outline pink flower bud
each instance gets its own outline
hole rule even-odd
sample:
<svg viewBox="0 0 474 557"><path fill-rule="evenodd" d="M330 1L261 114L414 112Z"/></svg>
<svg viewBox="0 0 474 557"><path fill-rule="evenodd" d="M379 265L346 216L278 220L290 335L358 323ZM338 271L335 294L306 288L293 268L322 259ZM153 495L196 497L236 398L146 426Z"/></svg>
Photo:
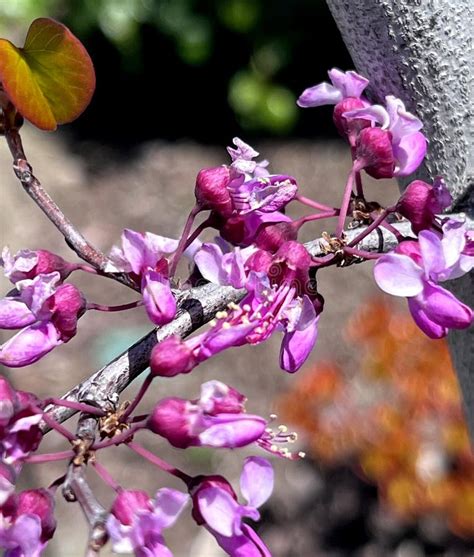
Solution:
<svg viewBox="0 0 474 557"><path fill-rule="evenodd" d="M43 543L52 538L56 527L56 521L54 517L54 499L50 491L46 489L37 489L33 490L22 491L18 497L18 503L16 511L17 517L24 514L32 514L38 516L41 522L41 540Z"/></svg>
<svg viewBox="0 0 474 557"><path fill-rule="evenodd" d="M150 498L146 492L139 490L121 490L115 500L111 509L111 513L124 525L132 525L136 513L140 511L152 511L153 507Z"/></svg>
<svg viewBox="0 0 474 557"><path fill-rule="evenodd" d="M7 248L5 248L0 259L5 269L5 274L13 283L27 279L32 279L41 274L48 274L54 272L58 272L62 281L68 277L71 272L76 269L76 265L67 262L60 256L46 250L22 250L12 256Z"/></svg>
<svg viewBox="0 0 474 557"><path fill-rule="evenodd" d="M311 261L311 257L306 249L301 243L294 241L288 241L281 245L274 257L272 266L270 267L269 274L272 283L279 285L285 283L294 283L299 286L300 291L303 291L305 285L308 280L308 272Z"/></svg>
<svg viewBox="0 0 474 557"><path fill-rule="evenodd" d="M226 166L220 166L218 167L206 168L199 171L196 179L195 194L198 205L203 209L209 209L215 211L223 216L229 216L232 212L232 201L227 187L230 182L230 169Z"/></svg>
<svg viewBox="0 0 474 557"><path fill-rule="evenodd" d="M411 223L413 231L418 234L422 229L428 229L432 226L435 215L442 212L445 208L449 206L452 200L449 192L446 188L442 179L438 178L435 181L433 186L421 180L416 180L410 183L402 195L397 205L397 211L408 219Z"/></svg>
<svg viewBox="0 0 474 557"><path fill-rule="evenodd" d="M358 98L348 96L334 106L333 119L334 123L340 134L344 137L348 137L350 141L355 139L360 130L369 126L370 126L370 122L365 119L359 119L349 120L344 117L344 113L350 111L366 107L367 103Z"/></svg>
<svg viewBox="0 0 474 557"><path fill-rule="evenodd" d="M86 309L86 301L79 290L73 284L62 284L56 291L53 297L54 311L53 316L51 320L59 332L62 341L66 342L72 338L76 333L77 329L77 321L84 313Z"/></svg>
<svg viewBox="0 0 474 557"><path fill-rule="evenodd" d="M280 248L283 243L290 241L296 241L298 232L291 222L281 222L279 223L263 224L260 228L255 239L255 244L262 249L274 253Z"/></svg>
<svg viewBox="0 0 474 557"><path fill-rule="evenodd" d="M192 351L185 342L183 342L179 336L173 336L166 339L154 347L151 353L150 362L151 373L155 376L172 377L181 373L187 373L192 370L196 363Z"/></svg>
<svg viewBox="0 0 474 557"><path fill-rule="evenodd" d="M371 176L378 179L383 178L391 178L394 174L396 161L395 160L392 147L392 133L377 127L361 129L356 142L356 155L358 160L367 173Z"/></svg>
<svg viewBox="0 0 474 557"><path fill-rule="evenodd" d="M147 421L147 427L155 433L165 438L174 446L180 448L186 448L192 445L195 437L189 433L189 417L187 414L188 401L174 397L162 399L156 406Z"/></svg>

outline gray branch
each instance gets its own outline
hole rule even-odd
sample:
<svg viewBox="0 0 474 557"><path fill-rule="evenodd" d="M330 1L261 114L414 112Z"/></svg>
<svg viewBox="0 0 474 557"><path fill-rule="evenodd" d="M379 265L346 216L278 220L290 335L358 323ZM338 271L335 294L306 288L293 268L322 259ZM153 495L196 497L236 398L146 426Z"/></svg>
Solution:
<svg viewBox="0 0 474 557"><path fill-rule="evenodd" d="M369 97L378 102L383 102L385 96L390 94L400 97L409 109L420 117L424 124L423 130L429 141L428 153L423 167L413 176L401 183L402 188L414 177L431 180L438 174L444 177L453 197L452 212L464 211L472 218L474 214L474 174L472 154L474 150L472 115L473 47L472 37L473 3L469 0L326 0L357 70L370 79ZM464 331L453 331L448 337L453 360L463 396L468 425L474 441L474 327ZM474 278L472 274L449 284L449 289L469 306L474 306Z"/></svg>
<svg viewBox="0 0 474 557"><path fill-rule="evenodd" d="M182 292L179 301L179 310L174 321L149 333L121 355L65 394L62 398L78 402L86 402L104 408L117 404L119 394L148 367L151 350L155 344L172 335L187 336L215 317L216 312L225 310L231 302L237 303L245 296L245 291L226 286L219 286L209 283ZM357 247L363 250L373 252L387 252L394 248L398 242L394 234L380 227L367 235ZM57 421L63 422L76 413L76 409L54 406L49 409L48 414ZM325 240L319 239L305 244L310 254L317 257L324 254L321 245ZM412 232L408 221L392 224L404 236L410 236ZM346 231L346 236L348 243L358 236L366 227ZM474 228L474 221L468 219L467 223L470 228ZM43 424L43 432L49 431L49 427Z"/></svg>

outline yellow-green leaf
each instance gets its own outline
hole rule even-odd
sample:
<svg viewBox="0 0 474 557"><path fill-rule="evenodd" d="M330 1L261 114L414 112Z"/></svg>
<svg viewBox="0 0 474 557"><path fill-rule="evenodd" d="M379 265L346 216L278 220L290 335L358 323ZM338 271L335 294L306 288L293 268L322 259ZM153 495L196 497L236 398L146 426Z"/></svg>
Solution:
<svg viewBox="0 0 474 557"><path fill-rule="evenodd" d="M0 39L0 80L11 101L22 115L39 128L45 130L55 130L58 124L68 123L77 118L85 109L91 100L95 87L95 74L92 62L84 46L63 24L47 18L38 18L31 24L23 48L18 48L6 39Z"/></svg>

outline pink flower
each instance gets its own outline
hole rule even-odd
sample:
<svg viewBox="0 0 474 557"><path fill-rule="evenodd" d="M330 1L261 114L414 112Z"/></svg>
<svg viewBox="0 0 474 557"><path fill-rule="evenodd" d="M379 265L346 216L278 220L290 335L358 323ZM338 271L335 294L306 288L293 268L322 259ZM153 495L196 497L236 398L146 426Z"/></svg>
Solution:
<svg viewBox="0 0 474 557"><path fill-rule="evenodd" d="M53 273L37 275L33 280L25 279L16 283L17 295L9 296L0 300L0 328L7 329L15 329L24 328L6 342L0 346L0 363L9 367L22 367L35 362L59 345L68 342L76 333L78 320L86 310L86 302L79 290L71 284L60 284L60 275L57 271Z"/></svg>
<svg viewBox="0 0 474 557"><path fill-rule="evenodd" d="M192 351L184 341L179 336L171 336L153 347L150 358L150 366L151 374L155 376L168 377L172 377L178 374L190 372L196 365L195 359Z"/></svg>
<svg viewBox="0 0 474 557"><path fill-rule="evenodd" d="M67 262L61 257L46 250L22 250L13 256L7 247L5 247L0 258L0 263L4 268L4 274L11 282L15 284L19 281L27 279L32 279L41 274L47 274L55 272L59 272L61 281L68 277L70 273L76 269L77 265Z"/></svg>
<svg viewBox="0 0 474 557"><path fill-rule="evenodd" d="M436 215L441 213L452 203L452 198L446 187L443 179L439 177L434 180L432 186L421 180L415 180L408 185L397 204L397 212L406 217L411 223L414 232L418 233L422 230L431 228L435 220Z"/></svg>
<svg viewBox="0 0 474 557"><path fill-rule="evenodd" d="M239 138L233 138L233 142L236 147L237 148L227 147L227 150L232 159L231 168L239 173L247 176L247 178L256 177L265 177L269 174L266 168L269 164L267 160L259 162L253 161L253 159L259 156L259 153Z"/></svg>
<svg viewBox="0 0 474 557"><path fill-rule="evenodd" d="M240 480L241 492L247 502L244 506L238 503L237 497L230 484L222 476L199 477L195 479L195 484L190 487L193 503L193 516L197 523L206 527L210 533L214 535L218 544L232 557L271 557L270 551L249 525L242 522L242 518L250 518L255 521L260 519L259 507L265 503L270 496L273 489L273 470L271 464L265 459L257 457L247 457L245 461Z"/></svg>
<svg viewBox="0 0 474 557"><path fill-rule="evenodd" d="M179 241L149 233L140 233L126 228L122 234L122 247L114 246L109 256L110 261L106 268L107 272L129 272L131 277L140 286L146 311L151 321L156 325L161 326L171 321L175 316L177 307L175 299L172 293L168 277L168 263L165 256L175 252Z"/></svg>
<svg viewBox="0 0 474 557"><path fill-rule="evenodd" d="M18 496L12 495L8 501L0 509L0 547L6 549L5 557L39 557L54 534L56 523L54 516L54 499L50 491L45 489L22 491Z"/></svg>
<svg viewBox="0 0 474 557"><path fill-rule="evenodd" d="M356 155L361 167L365 169L367 173L376 178L386 178L394 176L407 176L416 170L421 163L426 153L427 145L425 136L419 131L422 127L422 122L414 115L406 111L404 104L401 100L393 96L386 96L387 109L380 105L374 105L346 112L344 115L347 120L362 119L370 121L373 125L380 124L382 128L365 128L361 130L357 138L356 147Z"/></svg>
<svg viewBox="0 0 474 557"><path fill-rule="evenodd" d="M179 398L165 398L156 405L147 423L149 429L165 438L174 446L181 448L186 448L190 446L205 446L219 448L223 447L232 448L244 446L254 442L259 439L264 432L267 422L261 417L245 413L244 403L245 399L238 391L218 381L209 381L201 386L201 397L197 400L191 401Z"/></svg>
<svg viewBox="0 0 474 557"><path fill-rule="evenodd" d="M0 456L2 462L15 467L23 461L31 452L36 450L42 438L42 434L39 425L42 418L42 412L38 410L37 405L39 401L32 394L21 391L16 391L12 388L4 377L0 377Z"/></svg>
<svg viewBox="0 0 474 557"><path fill-rule="evenodd" d="M467 236L463 223L449 220L443 225L443 237L427 229L420 232L418 242L410 241L402 242L394 252L382 256L377 262L374 269L374 277L380 288L391 295L407 297L410 311L417 325L431 338L440 338L446 336L450 328L463 329L469 327L473 320L474 312L448 291L438 285L438 282L458 277L470 271L474 265L474 257L466 252Z"/></svg>
<svg viewBox="0 0 474 557"><path fill-rule="evenodd" d="M172 553L166 546L161 532L175 523L189 499L189 495L173 489L163 488L156 493L154 501L150 500L145 492L124 490L119 493L114 503L107 521L107 531L111 539L112 549L115 553L134 553L136 557L172 557Z"/></svg>

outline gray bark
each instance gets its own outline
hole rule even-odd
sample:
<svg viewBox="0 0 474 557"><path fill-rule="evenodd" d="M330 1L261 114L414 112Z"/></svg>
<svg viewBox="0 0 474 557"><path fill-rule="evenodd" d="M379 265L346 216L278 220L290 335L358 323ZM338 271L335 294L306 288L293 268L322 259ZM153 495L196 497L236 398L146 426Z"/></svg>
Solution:
<svg viewBox="0 0 474 557"><path fill-rule="evenodd" d="M429 140L429 148L425 163L415 177L431 180L438 174L444 177L453 197L452 212L464 211L472 218L474 211L474 185L472 106L473 58L472 39L473 5L471 0L326 0L358 72L370 79L371 83L368 94L374 101L383 102L385 95L392 94L402 99L409 110L415 113L424 123L423 131ZM474 326L466 331L453 331L448 338L453 360L462 392L468 425L474 441ZM468 305L474 306L474 278L472 274L449 284L451 291Z"/></svg>

